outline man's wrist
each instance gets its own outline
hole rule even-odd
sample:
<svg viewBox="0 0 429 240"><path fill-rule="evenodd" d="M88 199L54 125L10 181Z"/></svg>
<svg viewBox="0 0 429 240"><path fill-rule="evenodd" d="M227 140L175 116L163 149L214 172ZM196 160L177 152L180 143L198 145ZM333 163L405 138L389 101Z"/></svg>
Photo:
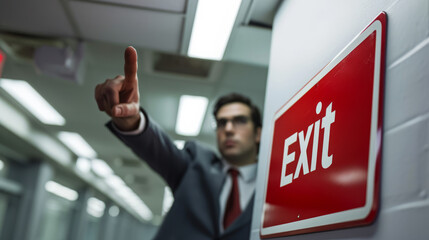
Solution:
<svg viewBox="0 0 429 240"><path fill-rule="evenodd" d="M139 114L135 116L131 117L123 118L112 118L112 121L114 126L118 131L122 133L133 132L139 130L141 127L143 121L143 123L145 122L144 115L140 111Z"/></svg>
<svg viewBox="0 0 429 240"><path fill-rule="evenodd" d="M123 131L118 128L115 124L115 123L112 124L113 128L119 133L123 135L135 135L139 134L143 132L145 128L147 123L145 122L147 121L145 116L141 110L139 114L140 116L139 123L137 128L133 130L129 131Z"/></svg>

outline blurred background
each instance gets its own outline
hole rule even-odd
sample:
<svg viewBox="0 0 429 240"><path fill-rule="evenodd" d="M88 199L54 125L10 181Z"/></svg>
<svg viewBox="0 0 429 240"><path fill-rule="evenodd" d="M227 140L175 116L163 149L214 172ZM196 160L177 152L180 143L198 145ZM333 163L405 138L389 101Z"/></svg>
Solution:
<svg viewBox="0 0 429 240"><path fill-rule="evenodd" d="M137 49L139 56L139 84L142 106L166 131L181 146L185 140L196 139L216 150L216 146L211 109L217 97L230 92L238 92L249 96L263 111L273 20L281 0L232 0L228 1L182 0L15 0L0 2L0 239L16 240L45 239L151 239L174 199L164 181L108 131L104 125L109 119L106 114L99 111L94 99L94 89L96 85L123 73L123 52L130 44ZM178 127L179 103L188 100L183 95L196 96L197 103L191 103L192 109L201 104L201 122L189 124L198 128L185 132ZM218 7L212 6L213 2L227 3Z"/></svg>

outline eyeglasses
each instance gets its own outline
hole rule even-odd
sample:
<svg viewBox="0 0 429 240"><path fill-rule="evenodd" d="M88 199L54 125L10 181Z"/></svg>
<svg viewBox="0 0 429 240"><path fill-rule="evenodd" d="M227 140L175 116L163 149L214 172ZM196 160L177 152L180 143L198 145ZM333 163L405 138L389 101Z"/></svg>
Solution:
<svg viewBox="0 0 429 240"><path fill-rule="evenodd" d="M246 116L238 116L228 119L226 118L222 118L216 119L216 129L225 129L225 128L229 121L231 121L232 125L236 128L239 128L245 126L250 120L250 118Z"/></svg>

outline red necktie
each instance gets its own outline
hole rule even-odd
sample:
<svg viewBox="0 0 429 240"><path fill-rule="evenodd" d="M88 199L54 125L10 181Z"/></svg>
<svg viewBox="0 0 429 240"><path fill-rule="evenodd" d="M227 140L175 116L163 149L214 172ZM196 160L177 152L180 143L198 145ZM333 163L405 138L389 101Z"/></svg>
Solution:
<svg viewBox="0 0 429 240"><path fill-rule="evenodd" d="M230 194L228 198L225 210L225 214L223 224L225 230L241 213L239 194L239 190L238 181L237 177L239 173L236 169L230 169L229 172L232 178L232 186Z"/></svg>

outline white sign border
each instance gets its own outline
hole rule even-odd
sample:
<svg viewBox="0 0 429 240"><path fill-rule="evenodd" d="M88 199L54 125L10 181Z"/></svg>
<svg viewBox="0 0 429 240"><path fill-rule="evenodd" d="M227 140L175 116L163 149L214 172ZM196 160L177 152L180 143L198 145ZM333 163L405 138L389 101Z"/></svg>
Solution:
<svg viewBox="0 0 429 240"><path fill-rule="evenodd" d="M261 224L261 236L276 234L335 224L348 222L365 219L370 212L373 204L374 194L374 183L378 141L377 136L380 80L382 44L382 23L377 19L361 33L352 40L335 58L300 91L275 114L273 121L271 137L273 140L274 128L274 124L277 119L292 106L305 94L339 63L346 57L361 43L370 35L375 31L376 35L375 58L372 107L370 137L369 166L367 178L366 203L363 207L330 214L285 224L263 228L265 207L263 205ZM271 150L268 159L267 170L265 176L265 182L264 199L263 203L265 206L268 181L269 165L271 157ZM270 149L272 149L272 140L271 141Z"/></svg>

